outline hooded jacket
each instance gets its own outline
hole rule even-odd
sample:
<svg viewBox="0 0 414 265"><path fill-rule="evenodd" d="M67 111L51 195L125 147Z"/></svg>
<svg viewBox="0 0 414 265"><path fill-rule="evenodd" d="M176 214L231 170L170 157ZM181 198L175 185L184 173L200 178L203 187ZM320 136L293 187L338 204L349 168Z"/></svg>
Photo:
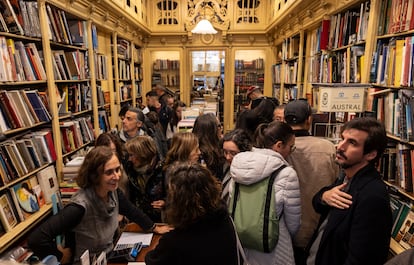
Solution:
<svg viewBox="0 0 414 265"><path fill-rule="evenodd" d="M252 184L270 176L273 172L281 166L286 165L287 167L280 171L274 182L274 188L276 204L276 210L279 217L279 238L278 243L274 250L270 253L265 253L250 249L245 249L247 258L250 265L261 264L275 265L277 264L284 265L295 264L294 259L292 243L292 239L298 230L300 225L301 209L299 186L298 178L295 171L280 154L270 149L265 149L253 148L252 151L242 152L236 155L233 159L230 170L232 181L230 185L230 196L232 196L234 181L246 185Z"/></svg>

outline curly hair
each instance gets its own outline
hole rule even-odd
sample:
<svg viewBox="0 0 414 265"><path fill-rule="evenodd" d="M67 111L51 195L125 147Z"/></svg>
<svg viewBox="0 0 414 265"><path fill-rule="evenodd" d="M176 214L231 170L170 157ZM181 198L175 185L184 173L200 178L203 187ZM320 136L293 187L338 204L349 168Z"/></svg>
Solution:
<svg viewBox="0 0 414 265"><path fill-rule="evenodd" d="M165 165L164 169L166 169L168 166L176 161L184 162L189 161L190 155L193 150L198 147L199 143L196 135L190 132L177 132L173 136L169 150L166 155L165 161Z"/></svg>
<svg viewBox="0 0 414 265"><path fill-rule="evenodd" d="M224 142L230 141L234 142L240 151L240 152L249 151L252 149L251 137L249 135L245 130L241 129L234 129L224 135L221 141L221 146L222 148Z"/></svg>
<svg viewBox="0 0 414 265"><path fill-rule="evenodd" d="M111 148L107 146L97 146L88 152L78 172L78 175L76 181L80 188L90 188L95 186L99 184L102 173L103 175L105 165L114 155L118 157L118 155L112 152Z"/></svg>
<svg viewBox="0 0 414 265"><path fill-rule="evenodd" d="M167 199L168 203L166 209L166 218L169 224L173 225L176 228L184 228L198 220L207 214L217 209L221 206L221 188L220 184L207 168L204 167L198 163L180 162L176 162L167 170L168 188L168 195Z"/></svg>

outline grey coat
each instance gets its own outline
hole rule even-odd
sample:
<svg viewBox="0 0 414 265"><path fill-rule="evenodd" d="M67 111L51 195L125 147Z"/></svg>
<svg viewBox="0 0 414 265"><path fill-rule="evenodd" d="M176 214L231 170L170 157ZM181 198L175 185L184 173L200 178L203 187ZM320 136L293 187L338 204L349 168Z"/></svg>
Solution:
<svg viewBox="0 0 414 265"><path fill-rule="evenodd" d="M299 182L295 171L280 154L270 149L263 149L253 148L253 151L243 152L236 155L233 159L230 170L232 178L232 182L230 186L230 195L233 191L234 181L244 184L251 184L269 176L278 168L283 164L288 165L277 176L274 183L274 187L277 213L280 217L279 226L279 239L276 248L270 253L264 253L250 249L245 249L247 258L250 265L264 265L286 265L295 264L292 244L292 240L299 228L301 215L301 207L299 187Z"/></svg>

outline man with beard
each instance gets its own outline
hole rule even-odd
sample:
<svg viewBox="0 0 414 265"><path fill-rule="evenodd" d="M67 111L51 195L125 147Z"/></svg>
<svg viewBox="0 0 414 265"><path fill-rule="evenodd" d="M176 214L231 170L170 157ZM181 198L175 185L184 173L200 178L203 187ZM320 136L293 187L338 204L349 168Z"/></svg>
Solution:
<svg viewBox="0 0 414 265"><path fill-rule="evenodd" d="M342 141L337 146L336 162L341 166L344 174L332 185L321 189L313 198L313 206L317 212L321 214L320 225L310 249L310 254L307 260L307 264L329 265L336 264L384 264L387 258L392 224L389 196L385 184L375 166L386 147L387 139L383 124L372 118L363 117L354 119L344 124L341 130Z"/></svg>

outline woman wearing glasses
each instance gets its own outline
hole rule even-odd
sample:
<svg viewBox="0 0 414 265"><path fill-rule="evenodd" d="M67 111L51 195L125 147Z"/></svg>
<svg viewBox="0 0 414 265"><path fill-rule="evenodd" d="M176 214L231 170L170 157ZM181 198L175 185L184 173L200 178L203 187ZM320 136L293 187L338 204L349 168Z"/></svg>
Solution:
<svg viewBox="0 0 414 265"><path fill-rule="evenodd" d="M242 129L236 129L227 133L226 133L222 139L222 146L224 158L226 159L226 163L223 170L222 191L222 197L228 205L229 188L229 184L231 179L230 170L230 166L235 155L241 152L250 151L252 148L251 139L247 132Z"/></svg>
<svg viewBox="0 0 414 265"><path fill-rule="evenodd" d="M246 185L255 183L269 177L275 171L282 166L287 166L279 172L274 181L273 190L275 194L275 210L279 219L279 236L277 245L269 254L252 249L245 249L247 259L250 264L295 264L293 252L292 239L299 228L300 223L301 211L299 184L298 178L294 169L290 167L286 159L289 154L295 150L295 136L291 127L285 123L277 121L267 124L262 124L256 129L254 148L250 151L242 152L234 156L231 165L230 171L232 178L232 182L230 185L230 196L232 196L233 185L233 181Z"/></svg>

